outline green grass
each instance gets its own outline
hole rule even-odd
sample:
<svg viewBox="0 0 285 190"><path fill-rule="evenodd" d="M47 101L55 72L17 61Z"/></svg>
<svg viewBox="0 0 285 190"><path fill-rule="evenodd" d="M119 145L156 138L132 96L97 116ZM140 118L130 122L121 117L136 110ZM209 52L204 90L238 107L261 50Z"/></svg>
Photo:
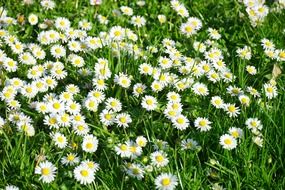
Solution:
<svg viewBox="0 0 285 190"><path fill-rule="evenodd" d="M43 114L39 114L32 109L28 107L28 101L25 97L16 96L22 105L21 111L33 118L36 135L30 138L17 131L14 125L6 125L0 132L0 189L9 184L15 185L22 189L121 189L155 189L154 178L162 172L170 172L177 175L179 184L176 189L211 189L212 184L217 183L228 189L285 189L285 168L284 164L285 150L285 88L285 75L283 73L277 77L278 97L269 101L262 92L261 98L262 104L252 98L252 102L249 108L242 107L240 116L233 118L229 118L224 111L216 109L209 103L213 95L220 95L225 102L238 103L237 98L226 94L226 84L222 82L215 84L208 82L205 77L200 80L208 85L210 95L205 97L197 96L189 89L181 93L184 113L191 122L191 126L185 131L179 131L173 128L170 121L164 117L162 108L166 105L166 95L169 88L157 94L148 89L146 94L151 94L158 99L161 109L151 112L146 112L140 105L141 99L133 96L130 89L126 90L114 85L112 80L107 81L110 87L106 92L106 97L116 97L121 100L124 110L131 115L133 121L130 127L124 130L115 126L104 128L99 120L99 113L93 113L86 110L83 111L92 133L99 138L99 149L93 154L88 154L79 149L66 148L62 150L55 147L49 136L50 129L43 124ZM73 0L57 1L55 10L44 11L36 0L34 5L28 6L21 4L14 0L2 1L0 2L8 11L8 15L15 18L18 14L26 17L31 13L37 13L41 22L45 19L53 19L59 16L69 18L75 28L81 19L85 18L93 23L93 28L87 35L97 36L100 31L108 31L111 26L119 25L133 30L139 37L138 46L144 48L149 45L155 45L160 51L155 55L147 54L146 60L136 58L123 52L120 58L113 57L110 48L106 47L86 54L80 53L85 60L87 68L93 69L95 63L100 56L108 59L110 67L113 73L126 72L133 77L132 83L141 82L149 86L153 80L149 77L141 76L138 71L139 64L146 62L156 65L158 55L164 55L161 42L164 38L169 38L179 42L177 48L182 54L193 58L202 56L194 51L192 44L194 40L202 41L207 39L207 27L217 28L222 36L218 46L223 52L225 62L237 78L232 84L245 90L247 86L253 86L258 90L262 89L262 85L271 79L273 66L277 63L282 70L284 62L279 62L268 59L265 55L260 44L261 39L267 38L273 41L278 49L285 49L284 33L285 25L285 16L284 11L280 13L269 13L262 25L258 27L252 27L245 11L245 7L236 0L205 0L183 1L191 16L200 18L203 23L203 27L199 33L188 39L179 32L180 25L187 20L179 17L171 7L169 1L147 0L144 7L137 6L135 2L130 0L106 1L98 8L91 7L87 0ZM149 156L154 150L152 146L158 138L168 142L167 153L170 163L162 169L155 169L141 180L130 177L122 170L123 161L114 151L114 145L129 139L133 140L140 135L145 136L150 142L143 150L143 155L135 161L143 163L144 156L149 160L145 163L150 163ZM70 151L78 153L82 159L91 159L100 164L100 169L96 174L95 182L86 186L80 185L74 178L72 172L74 167L70 166L66 167L60 164L60 158ZM58 93L63 91L66 84L74 83L81 88L80 95L75 98L79 103L87 95L88 91L84 86L91 83L92 77L80 77L72 65L64 64L69 74L64 80L60 81L58 87L50 92ZM55 181L50 184L43 184L34 172L38 155L44 155L59 168ZM231 151L223 149L219 142L220 136L227 133L228 129L233 126L242 128L244 132L244 137L235 149ZM25 25L8 26L8 31L14 34L23 42L28 43L35 42L36 37L40 30L37 26ZM147 20L147 26L140 28L136 28L129 23L130 19L125 16L119 17L114 15L111 11L124 5L132 7L135 15L144 16ZM262 148L252 142L252 135L245 125L246 118L257 117L262 121L264 143ZM212 130L202 133L194 128L193 121L199 116L209 118L212 123ZM181 150L180 145L181 139L192 138L199 142L201 149L194 151L189 150L185 151ZM252 59L248 61L241 60L236 54L236 49L245 45L252 47ZM1 79L17 77L26 79L27 67L13 74L0 70ZM100 24L93 17L95 12L108 16L109 22L108 26ZM0 100L0 117L6 118L8 114L7 104ZM247 64L254 65L258 71L257 75L251 76L246 73L245 68ZM165 24L160 24L157 19L157 14L165 14L169 22ZM78 137L70 135L69 140L73 140L80 146L81 141ZM43 94L39 94L33 101L42 100ZM2 46L2 50L10 52L9 48ZM69 129L62 129L63 133L67 134ZM268 6L273 7L272 2L268 2ZM242 12L245 17L239 17ZM47 59L51 56L47 53ZM3 82L0 89L4 87Z"/></svg>

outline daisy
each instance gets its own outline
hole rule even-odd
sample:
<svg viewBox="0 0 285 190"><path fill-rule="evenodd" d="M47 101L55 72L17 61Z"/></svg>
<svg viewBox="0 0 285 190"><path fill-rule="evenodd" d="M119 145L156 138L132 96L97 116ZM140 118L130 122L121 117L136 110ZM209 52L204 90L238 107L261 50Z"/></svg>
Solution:
<svg viewBox="0 0 285 190"><path fill-rule="evenodd" d="M20 90L23 95L24 96L28 98L33 98L37 95L38 91L38 89L33 85L35 84L28 84L24 85L21 89L22 90Z"/></svg>
<svg viewBox="0 0 285 190"><path fill-rule="evenodd" d="M182 140L181 145L182 150L190 150L188 149L192 150L196 150L198 148L198 144L197 141L194 140L190 138Z"/></svg>
<svg viewBox="0 0 285 190"><path fill-rule="evenodd" d="M253 142L259 146L262 147L263 145L263 140L260 136L256 136L252 138Z"/></svg>
<svg viewBox="0 0 285 190"><path fill-rule="evenodd" d="M201 52L199 53L204 53L206 50L206 45L202 42L194 41L193 46L193 47L195 50Z"/></svg>
<svg viewBox="0 0 285 190"><path fill-rule="evenodd" d="M133 9L129 7L125 6L121 6L120 9L123 14L128 16L132 16L133 14Z"/></svg>
<svg viewBox="0 0 285 190"><path fill-rule="evenodd" d="M165 15L158 15L157 17L161 25L162 24L166 22L166 20L167 20Z"/></svg>
<svg viewBox="0 0 285 190"><path fill-rule="evenodd" d="M114 82L121 86L121 87L125 88L129 88L131 84L131 80L130 77L123 73L119 73L119 75L116 74L114 78Z"/></svg>
<svg viewBox="0 0 285 190"><path fill-rule="evenodd" d="M95 86L95 89L98 90L103 91L107 89L108 88L106 82L105 84L105 80L103 79L98 78L94 78L92 81L94 86Z"/></svg>
<svg viewBox="0 0 285 190"><path fill-rule="evenodd" d="M171 120L175 118L176 116L181 115L181 111L173 109L174 108L166 108L163 113L164 113L167 118Z"/></svg>
<svg viewBox="0 0 285 190"><path fill-rule="evenodd" d="M138 97L144 93L146 88L146 85L145 85L141 83L138 83L134 85L133 90L133 95L136 97Z"/></svg>
<svg viewBox="0 0 285 190"><path fill-rule="evenodd" d="M185 36L189 37L193 35L196 34L197 31L196 31L194 26L191 24L187 22L185 23L184 23L180 26L180 30L182 34L187 35Z"/></svg>
<svg viewBox="0 0 285 190"><path fill-rule="evenodd" d="M243 59L250 60L252 55L251 54L251 48L247 46L242 47L244 48L238 48L236 52L237 52L238 56Z"/></svg>
<svg viewBox="0 0 285 190"><path fill-rule="evenodd" d="M3 127L5 123L4 119L1 117L0 118L0 128L4 128Z"/></svg>
<svg viewBox="0 0 285 190"><path fill-rule="evenodd" d="M120 144L122 143L118 144L119 145L115 146L115 150L116 154L121 156L122 157L130 157L131 155L130 149L127 144Z"/></svg>
<svg viewBox="0 0 285 190"><path fill-rule="evenodd" d="M218 31L218 30L211 28L208 29L209 34L212 39L217 40L221 38L221 36Z"/></svg>
<svg viewBox="0 0 285 190"><path fill-rule="evenodd" d="M81 105L78 103L74 101L67 101L65 108L67 112L73 115L75 115L79 113L81 109Z"/></svg>
<svg viewBox="0 0 285 190"><path fill-rule="evenodd" d="M37 59L42 60L46 57L46 52L40 48L36 48L32 50L32 52L33 56Z"/></svg>
<svg viewBox="0 0 285 190"><path fill-rule="evenodd" d="M209 94L208 89L206 85L202 83L195 83L192 88L192 90L193 90L195 94L203 96L207 96Z"/></svg>
<svg viewBox="0 0 285 190"><path fill-rule="evenodd" d="M54 78L50 76L47 76L43 78L44 83L46 84L48 88L53 89L57 86L58 82Z"/></svg>
<svg viewBox="0 0 285 190"><path fill-rule="evenodd" d="M131 141L127 141L126 143L128 147L131 154L130 157L131 159L135 159L136 158L142 154L142 147L137 145L135 142Z"/></svg>
<svg viewBox="0 0 285 190"><path fill-rule="evenodd" d="M18 65L17 61L14 61L14 60L10 58L6 58L5 60L4 58L4 62L3 65L6 71L10 72L14 72L18 69Z"/></svg>
<svg viewBox="0 0 285 190"><path fill-rule="evenodd" d="M207 73L207 78L214 83L218 82L219 80L220 82L220 77L219 73L216 72L212 70Z"/></svg>
<svg viewBox="0 0 285 190"><path fill-rule="evenodd" d="M214 60L216 61L212 62L212 66L213 65L216 70L217 68L217 70L222 72L223 71L226 69L226 65L223 60L219 59L220 60Z"/></svg>
<svg viewBox="0 0 285 190"><path fill-rule="evenodd" d="M63 127L66 127L70 125L70 119L71 121L69 114L68 114L64 112L60 113L57 115L58 124Z"/></svg>
<svg viewBox="0 0 285 190"><path fill-rule="evenodd" d="M57 147L62 149L66 147L68 142L67 143L67 138L62 134L58 132L54 133L51 134L52 139Z"/></svg>
<svg viewBox="0 0 285 190"><path fill-rule="evenodd" d="M106 109L111 110L113 110L115 112L120 112L122 109L122 105L120 101L118 99L114 98L108 98L105 103L106 105Z"/></svg>
<svg viewBox="0 0 285 190"><path fill-rule="evenodd" d="M100 119L100 123L101 121L103 125L108 126L112 125L114 123L115 119L115 117L114 112L110 111L111 110L104 109L99 115Z"/></svg>
<svg viewBox="0 0 285 190"><path fill-rule="evenodd" d="M55 99L54 99L48 102L48 108L50 113L60 113L64 112L65 108L64 103L62 101Z"/></svg>
<svg viewBox="0 0 285 190"><path fill-rule="evenodd" d="M231 150L235 148L236 148L237 144L237 140L232 136L227 134L223 135L220 138L220 143L223 147L224 149Z"/></svg>
<svg viewBox="0 0 285 190"><path fill-rule="evenodd" d="M72 117L72 122L75 123L84 123L85 121L85 117L79 113L77 114Z"/></svg>
<svg viewBox="0 0 285 190"><path fill-rule="evenodd" d="M188 11L185 7L184 5L180 4L180 5L175 8L175 9L178 14L179 15L183 17L188 17L189 16L189 12Z"/></svg>
<svg viewBox="0 0 285 190"><path fill-rule="evenodd" d="M117 115L116 114L115 121L119 127L123 127L125 128L129 127L129 123L133 122L132 121L132 120L129 114L125 113L121 113Z"/></svg>
<svg viewBox="0 0 285 190"><path fill-rule="evenodd" d="M11 185L7 185L4 190L20 190L17 186Z"/></svg>
<svg viewBox="0 0 285 190"><path fill-rule="evenodd" d="M120 26L115 26L111 28L109 34L110 32L110 38L116 41L118 41L122 40L125 36L125 29L124 29Z"/></svg>
<svg viewBox="0 0 285 190"><path fill-rule="evenodd" d="M100 167L98 163L95 163L95 162L88 159L83 161L82 161L81 165L86 165L87 167L95 172L97 172L98 171Z"/></svg>
<svg viewBox="0 0 285 190"><path fill-rule="evenodd" d="M228 132L229 132L229 134L235 138L242 138L243 136L243 130L241 128L231 127Z"/></svg>
<svg viewBox="0 0 285 190"><path fill-rule="evenodd" d="M16 41L18 42L15 42L15 44L11 45L11 48L13 52L14 53L19 55L19 54L23 53L25 46L25 45L20 42Z"/></svg>
<svg viewBox="0 0 285 190"><path fill-rule="evenodd" d="M7 80L7 83L11 85L16 89L20 89L20 86L21 88L24 84L24 83L21 79L17 78L14 78Z"/></svg>
<svg viewBox="0 0 285 190"><path fill-rule="evenodd" d="M257 118L248 118L245 123L248 129L252 129L250 130L256 129L261 130L263 127L261 121Z"/></svg>
<svg viewBox="0 0 285 190"><path fill-rule="evenodd" d="M105 94L101 91L95 90L93 90L89 92L87 96L95 99L98 103L98 104L102 103L105 99Z"/></svg>
<svg viewBox="0 0 285 190"><path fill-rule="evenodd" d="M65 48L61 45L55 45L51 47L50 51L52 56L57 59L63 57L65 57L66 56L66 52Z"/></svg>
<svg viewBox="0 0 285 190"><path fill-rule="evenodd" d="M145 172L143 168L140 164L133 164L135 163L131 164L128 166L127 167L126 172L127 174L140 180L144 177L144 174Z"/></svg>
<svg viewBox="0 0 285 190"><path fill-rule="evenodd" d="M143 97L141 104L143 108L144 108L148 111L152 111L156 109L157 107L158 102L157 101L155 97L146 95L147 96Z"/></svg>
<svg viewBox="0 0 285 190"><path fill-rule="evenodd" d="M265 92L266 97L269 99L275 98L278 94L277 91L277 87L269 83L267 83L263 85L263 88Z"/></svg>
<svg viewBox="0 0 285 190"><path fill-rule="evenodd" d="M98 140L96 136L91 135L88 135L84 136L82 144L82 147L83 151L90 153L92 153L96 151L98 147Z"/></svg>
<svg viewBox="0 0 285 190"><path fill-rule="evenodd" d="M162 82L156 80L154 81L153 81L151 85L152 91L157 92L158 92L162 91L165 86L164 86Z"/></svg>
<svg viewBox="0 0 285 190"><path fill-rule="evenodd" d="M167 100L170 102L180 102L181 100L181 98L179 94L175 92L171 91L172 92L168 92L167 95Z"/></svg>
<svg viewBox="0 0 285 190"><path fill-rule="evenodd" d="M260 97L260 93L254 88L250 86L247 87L247 92L248 92L254 97Z"/></svg>
<svg viewBox="0 0 285 190"><path fill-rule="evenodd" d="M230 117L236 117L240 114L240 110L239 107L236 107L235 104L231 104L227 103L228 104L224 104L224 109Z"/></svg>
<svg viewBox="0 0 285 190"><path fill-rule="evenodd" d="M44 120L44 124L52 128L57 128L55 129L59 128L57 117L57 115L45 115Z"/></svg>
<svg viewBox="0 0 285 190"><path fill-rule="evenodd" d="M74 122L72 126L73 130L74 130L75 134L82 136L83 136L87 135L90 130L88 126L85 122L81 121L82 122Z"/></svg>
<svg viewBox="0 0 285 190"><path fill-rule="evenodd" d="M210 124L213 122L211 122L206 118L198 117L194 122L195 127L201 131L209 131L211 128Z"/></svg>
<svg viewBox="0 0 285 190"><path fill-rule="evenodd" d="M275 46L273 42L265 38L264 37L261 41L261 42L263 49L275 49Z"/></svg>
<svg viewBox="0 0 285 190"><path fill-rule="evenodd" d="M67 102L73 101L73 94L68 92L62 92L59 96L59 100L66 103Z"/></svg>
<svg viewBox="0 0 285 190"><path fill-rule="evenodd" d="M146 138L142 136L138 136L136 139L136 141L137 145L141 147L145 147L147 143L148 142Z"/></svg>
<svg viewBox="0 0 285 190"><path fill-rule="evenodd" d="M56 173L57 168L50 162L49 161L46 161L39 163L38 167L37 165L35 169L35 174L39 174L42 176L39 179L43 181L45 183L52 183L50 182L54 181Z"/></svg>
<svg viewBox="0 0 285 190"><path fill-rule="evenodd" d="M44 81L40 79L38 79L34 81L33 80L32 85L36 87L38 92L47 92L48 91L48 87Z"/></svg>
<svg viewBox="0 0 285 190"><path fill-rule="evenodd" d="M80 164L79 166L75 167L74 171L73 171L75 179L77 180L75 181L81 182L79 183L85 185L88 184L92 183L95 180L94 171L91 169L86 165Z"/></svg>
<svg viewBox="0 0 285 190"><path fill-rule="evenodd" d="M68 166L68 165L72 166L78 163L79 163L79 157L77 157L77 155L73 153L70 153L65 156L61 158L61 163L64 165Z"/></svg>
<svg viewBox="0 0 285 190"><path fill-rule="evenodd" d="M176 176L169 173L163 173L161 174L155 178L155 183L156 189L161 190L174 190L175 188L178 184L178 180Z"/></svg>
<svg viewBox="0 0 285 190"><path fill-rule="evenodd" d="M52 0L42 0L41 2L41 6L45 9L49 10L54 9L54 8L56 5L54 1Z"/></svg>
<svg viewBox="0 0 285 190"><path fill-rule="evenodd" d="M146 19L144 17L140 16L133 16L131 19L131 23L135 26L140 27L144 26L146 23Z"/></svg>
<svg viewBox="0 0 285 190"><path fill-rule="evenodd" d="M112 73L107 64L106 65L96 64L95 65L95 75L97 78L104 79L109 79L111 77ZM122 86L122 85L124 86L129 85L131 84L126 84L131 81L129 80L128 76L120 73L118 77L118 75L115 75L115 79L116 83L117 83Z"/></svg>
<svg viewBox="0 0 285 190"><path fill-rule="evenodd" d="M103 47L102 46L102 42L100 38L96 37L94 37L88 36L84 41L88 48L92 49L93 50L99 48Z"/></svg>
<svg viewBox="0 0 285 190"><path fill-rule="evenodd" d="M151 65L146 63L144 63L139 66L139 70L140 74L147 75L151 75L153 73L153 69Z"/></svg>
<svg viewBox="0 0 285 190"><path fill-rule="evenodd" d="M160 65L161 68L164 69L168 69L172 67L172 63L171 59L170 59L166 57L159 57L158 61Z"/></svg>
<svg viewBox="0 0 285 190"><path fill-rule="evenodd" d="M73 84L70 84L65 87L66 91L74 95L79 93L80 91L79 87Z"/></svg>
<svg viewBox="0 0 285 190"><path fill-rule="evenodd" d="M264 37L261 41L261 44L263 48L263 49L267 50L265 49L274 50L275 48L275 46L273 42L265 38Z"/></svg>
<svg viewBox="0 0 285 190"><path fill-rule="evenodd" d="M81 51L82 49L81 50L82 47L80 43L80 42L73 40L72 40L68 42L68 47L70 51L77 52Z"/></svg>
<svg viewBox="0 0 285 190"><path fill-rule="evenodd" d="M270 58L273 59L277 59L278 55L278 51L277 51L273 49L274 50L269 49L265 49L267 50L264 50L265 55Z"/></svg>
<svg viewBox="0 0 285 190"><path fill-rule="evenodd" d="M256 75L257 71L255 67L253 66L248 65L247 67L246 65L246 71L251 75Z"/></svg>
<svg viewBox="0 0 285 190"><path fill-rule="evenodd" d="M162 167L166 166L169 162L168 158L167 157L166 153L165 153L161 151L158 151L151 153L150 157L152 165L156 166L157 167Z"/></svg>
<svg viewBox="0 0 285 190"><path fill-rule="evenodd" d="M246 106L247 108L249 106L250 102L250 98L248 96L244 95L240 95L239 98L239 102L240 100L241 104Z"/></svg>
<svg viewBox="0 0 285 190"><path fill-rule="evenodd" d="M7 103L9 108L13 110L16 110L20 108L21 106L20 102L16 100L9 100Z"/></svg>
<svg viewBox="0 0 285 190"><path fill-rule="evenodd" d="M180 114L181 115L178 115L172 118L172 120L171 120L175 128L177 128L179 130L184 130L189 127L189 121L184 115Z"/></svg>
<svg viewBox="0 0 285 190"><path fill-rule="evenodd" d="M105 16L99 14L97 17L100 24L107 25L109 22L108 18Z"/></svg>
<svg viewBox="0 0 285 190"><path fill-rule="evenodd" d="M210 50L205 52L204 55L206 59L213 62L217 62L218 60L222 60L223 58L222 51L220 49L216 48L211 48Z"/></svg>
<svg viewBox="0 0 285 190"><path fill-rule="evenodd" d="M67 18L59 17L55 20L55 27L60 30L64 31L70 28L71 23L70 22Z"/></svg>
<svg viewBox="0 0 285 190"><path fill-rule="evenodd" d="M92 23L87 21L88 20L84 19L80 21L78 25L80 29L81 28L83 30L84 30L88 31L92 29Z"/></svg>
<svg viewBox="0 0 285 190"><path fill-rule="evenodd" d="M91 97L87 97L84 102L84 106L85 106L87 110L95 112L97 112L99 104L98 106L98 103L95 98Z"/></svg>
<svg viewBox="0 0 285 190"><path fill-rule="evenodd" d="M227 83L234 81L235 77L233 74L234 73L229 72L231 71L226 70L225 71L221 71L223 72L221 73L223 81Z"/></svg>
<svg viewBox="0 0 285 190"><path fill-rule="evenodd" d="M35 14L30 14L28 18L28 22L32 25L36 25L38 22L38 16Z"/></svg>

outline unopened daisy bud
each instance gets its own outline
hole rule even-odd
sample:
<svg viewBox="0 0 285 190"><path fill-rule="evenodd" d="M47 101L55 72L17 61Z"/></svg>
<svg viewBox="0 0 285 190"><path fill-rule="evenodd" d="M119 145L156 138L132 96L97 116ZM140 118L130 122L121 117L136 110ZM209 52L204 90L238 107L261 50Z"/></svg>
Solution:
<svg viewBox="0 0 285 190"><path fill-rule="evenodd" d="M166 22L166 16L164 15L158 15L158 19L161 24L162 24Z"/></svg>
<svg viewBox="0 0 285 190"><path fill-rule="evenodd" d="M142 161L145 165L148 161L148 158L149 157L145 156L142 158Z"/></svg>

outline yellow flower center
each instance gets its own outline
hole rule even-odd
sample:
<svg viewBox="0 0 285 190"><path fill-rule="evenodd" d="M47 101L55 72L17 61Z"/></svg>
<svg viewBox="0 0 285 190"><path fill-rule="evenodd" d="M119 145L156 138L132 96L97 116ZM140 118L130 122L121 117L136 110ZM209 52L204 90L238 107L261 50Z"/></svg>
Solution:
<svg viewBox="0 0 285 190"><path fill-rule="evenodd" d="M159 155L155 157L156 161L159 162L163 162L164 161L164 157L161 155Z"/></svg>
<svg viewBox="0 0 285 190"><path fill-rule="evenodd" d="M41 171L42 175L45 175L46 176L50 174L50 169L48 168L42 168Z"/></svg>
<svg viewBox="0 0 285 190"><path fill-rule="evenodd" d="M171 182L172 181L168 178L164 178L163 180L162 178L161 184L164 186L169 186Z"/></svg>
<svg viewBox="0 0 285 190"><path fill-rule="evenodd" d="M232 144L232 143L231 139L225 139L224 142L227 146L228 145Z"/></svg>
<svg viewBox="0 0 285 190"><path fill-rule="evenodd" d="M80 173L83 177L87 177L88 175L89 174L87 170L81 170Z"/></svg>

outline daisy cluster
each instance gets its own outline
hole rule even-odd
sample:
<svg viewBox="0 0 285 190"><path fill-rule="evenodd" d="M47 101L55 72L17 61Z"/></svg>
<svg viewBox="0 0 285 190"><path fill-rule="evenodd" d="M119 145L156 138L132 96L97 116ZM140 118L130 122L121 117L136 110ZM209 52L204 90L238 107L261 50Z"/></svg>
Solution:
<svg viewBox="0 0 285 190"><path fill-rule="evenodd" d="M246 7L246 11L250 20L252 26L257 26L258 24L262 24L262 23L267 15L268 15L269 11L269 9L267 5L265 5L265 0L240 0L245 6Z"/></svg>
<svg viewBox="0 0 285 190"><path fill-rule="evenodd" d="M65 17L58 17L48 20L41 20L35 12L28 15L27 22L29 26L37 26L39 29L34 40L30 42L21 42L21 37L12 32L9 27L19 24L17 19L8 16L7 11L2 7L0 31L0 99L5 111L0 117L0 129L4 131L9 129L33 139L38 133L45 133L48 137L54 158L41 153L36 160L35 172L40 182L53 183L62 171L70 170L72 178L82 185L92 184L96 179L96 173L100 172L99 159L95 156L100 149L109 148L119 162L124 173L138 180L143 180L148 176L154 176L153 184L158 190L173 190L179 183L179 175L169 169L168 165L176 159L173 155L171 146L167 141L152 137L141 130L136 131L137 127L144 124L134 112L137 108L141 115L153 119L156 114L164 124L163 132L170 130L179 134L178 144L181 151L197 152L204 148L199 143L198 136L195 141L189 134L198 134L202 136L217 127L216 118L211 112L218 112L231 121L244 120L240 126L226 126L222 128L224 132L211 140L218 142L225 151L236 149L245 137L245 129L250 132L253 143L263 147L262 120L253 115L242 114L256 102L269 101L277 97L278 91L275 78L270 79L261 87L249 86L238 82L240 76L236 76L228 60L228 51L223 48L222 34L219 29L203 27L201 18L192 17L184 4L176 0L171 0L169 4L181 19L180 25L175 27L180 34L190 41L191 54L183 49L179 41L166 37L159 41L159 45L150 43L146 45L140 41L147 37L140 34L140 30L149 23L144 16L135 15L134 9L126 5L113 12L115 16L126 17L131 28L113 23L110 27L94 35L94 23L85 19L80 20L77 25ZM256 75L259 71L250 61L254 55L252 48L246 44L235 49L241 71L248 77ZM252 26L261 23L269 11L264 1L244 0ZM285 60L285 50L276 49L274 43L267 39L261 39L261 45L267 57L278 62ZM54 9L56 3L51 0L42 0L40 4L45 11ZM113 20L97 13L95 22L107 25ZM200 112L192 102L207 103L208 112ZM162 25L167 23L166 15L157 15L158 22ZM91 5L98 6L103 2L96 0L90 0ZM110 52L111 57L100 55L102 51ZM113 137L120 134L127 136L119 140ZM125 65L121 60L125 57L130 61ZM145 1L139 1L137 5L144 7ZM6 189L18 189L10 184ZM200 33L207 34L197 38ZM150 61L149 56L155 58ZM114 63L114 58L119 61Z"/></svg>

